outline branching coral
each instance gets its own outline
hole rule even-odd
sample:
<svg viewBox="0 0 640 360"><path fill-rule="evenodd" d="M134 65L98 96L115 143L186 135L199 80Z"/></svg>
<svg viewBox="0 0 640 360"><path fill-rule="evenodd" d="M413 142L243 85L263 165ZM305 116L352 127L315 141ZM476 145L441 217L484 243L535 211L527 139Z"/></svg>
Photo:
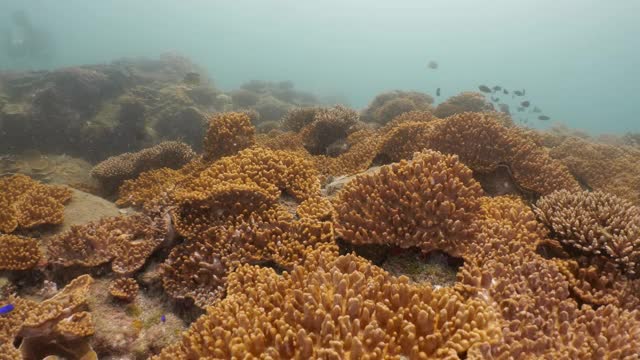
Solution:
<svg viewBox="0 0 640 360"><path fill-rule="evenodd" d="M615 196L601 192L585 192L573 193L561 190L541 198L537 204L536 212L540 220L552 230L554 236L565 245L588 254L605 256L622 268L627 274L634 275L640 265L640 209L629 202Z"/></svg>
<svg viewBox="0 0 640 360"><path fill-rule="evenodd" d="M306 219L295 221L285 211L275 210L266 214L253 213L242 220L231 221L208 229L204 235L176 246L163 266L163 284L166 291L175 298L192 298L197 306L204 307L212 303L224 293L227 274L242 264L267 264L272 263L281 268L289 268L304 261L311 250L322 247L333 253L338 253L334 243L332 223Z"/></svg>
<svg viewBox="0 0 640 360"><path fill-rule="evenodd" d="M433 290L429 287L412 285L406 277L396 278L355 255L337 257L318 252L304 264L279 277L272 269L243 266L229 276L228 294L224 300L215 303L202 318L195 322L179 343L165 349L157 359L181 359L211 357L224 358L268 356L272 358L414 358L456 358L482 344L497 341L500 336L493 311L480 299L465 299L450 289Z"/></svg>
<svg viewBox="0 0 640 360"><path fill-rule="evenodd" d="M131 278L118 278L113 280L109 285L109 293L114 297L121 300L130 301L134 300L138 293L139 286L135 279Z"/></svg>
<svg viewBox="0 0 640 360"><path fill-rule="evenodd" d="M303 128L313 122L315 117L317 113L320 109L319 107L298 107L290 110L284 116L281 121L281 126L284 130L288 131L299 132Z"/></svg>
<svg viewBox="0 0 640 360"><path fill-rule="evenodd" d="M64 267L75 266L94 267L112 261L111 267L113 271L119 274L126 275L133 273L143 266L149 256L165 241L168 231L168 225L165 218L152 219L142 215L133 215L126 217L114 217L106 218L81 226L73 226L69 231L52 237L46 240L47 254L50 263Z"/></svg>
<svg viewBox="0 0 640 360"><path fill-rule="evenodd" d="M485 100L485 96L480 93L474 92L463 92L459 94L449 98L445 101L439 104L434 111L434 115L440 118L445 118L457 114L465 112L481 112L493 110L493 105Z"/></svg>
<svg viewBox="0 0 640 360"><path fill-rule="evenodd" d="M62 224L64 213L64 204L71 199L71 191L63 186L42 184L24 175L14 175L0 178L0 223L0 232L10 233L18 229L26 229L45 224Z"/></svg>
<svg viewBox="0 0 640 360"><path fill-rule="evenodd" d="M600 144L571 136L559 145L550 150L550 155L567 166L576 177L593 189L607 192L632 201L635 205L640 205L640 161L640 151L631 147L618 146Z"/></svg>
<svg viewBox="0 0 640 360"><path fill-rule="evenodd" d="M383 93L375 97L371 104L365 109L362 116L367 121L376 122L384 124L388 122L397 116L403 113L416 110L426 110L430 111L433 98L426 94L413 91L401 91L397 90L391 92Z"/></svg>
<svg viewBox="0 0 640 360"><path fill-rule="evenodd" d="M424 123L405 123L387 133L377 156L390 162L405 159L410 155L410 150L419 151L425 148L459 156L460 160L475 172L488 173L495 171L497 167L504 164L508 165L512 176L521 187L539 194L548 194L558 189L579 190L579 185L564 165L550 157L546 151L521 133L519 129L506 127L489 115L478 113L461 113L445 119Z"/></svg>
<svg viewBox="0 0 640 360"><path fill-rule="evenodd" d="M175 141L166 141L152 147L133 153L126 153L106 159L93 168L91 174L94 178L98 179L104 188L110 190L117 189L125 180L134 179L143 172L161 168L177 169L183 166L195 158L195 154L189 145Z"/></svg>
<svg viewBox="0 0 640 360"><path fill-rule="evenodd" d="M40 303L13 296L8 300L16 307L11 313L0 317L0 341L6 348L0 357L6 354L20 354L18 358L30 359L35 358L44 358L49 355L62 356L67 358L90 359L96 357L88 342L88 336L92 335L94 331L91 314L81 309L86 305L89 288L94 280L88 275L82 275L72 281L54 296ZM19 351L12 345L17 338L21 339Z"/></svg>
<svg viewBox="0 0 640 360"><path fill-rule="evenodd" d="M359 117L358 113L351 109L339 105L332 108L322 108L317 111L312 122L305 126L300 132L301 137L305 148L313 155L326 155L331 145L340 141L344 141L349 134L355 130L359 121Z"/></svg>
<svg viewBox="0 0 640 360"><path fill-rule="evenodd" d="M207 161L213 161L225 156L232 155L248 147L252 146L255 142L254 134L255 130L248 115L242 112L227 112L214 115L209 118L209 123L206 135L204 141L204 159Z"/></svg>
<svg viewBox="0 0 640 360"><path fill-rule="evenodd" d="M338 194L335 202L337 231L346 241L357 244L373 243L395 245L405 248L412 247L419 247L426 252L436 249L442 249L456 255L460 247L459 243L467 241L471 236L467 228L480 206L479 197L483 194L480 185L473 179L471 170L458 161L458 157L431 151L415 154L412 162L405 161L381 168L378 173L361 175L349 182Z"/></svg>
<svg viewBox="0 0 640 360"><path fill-rule="evenodd" d="M33 268L39 264L43 257L36 239L17 237L18 236L0 234L0 270L25 270Z"/></svg>
<svg viewBox="0 0 640 360"><path fill-rule="evenodd" d="M191 177L196 175L206 166L200 161L193 161L180 169L176 170L165 168L145 172L135 179L125 181L119 189L119 197L116 203L119 206L132 206L137 208L141 208L148 212L160 212L161 209L171 204L169 195L177 185Z"/></svg>

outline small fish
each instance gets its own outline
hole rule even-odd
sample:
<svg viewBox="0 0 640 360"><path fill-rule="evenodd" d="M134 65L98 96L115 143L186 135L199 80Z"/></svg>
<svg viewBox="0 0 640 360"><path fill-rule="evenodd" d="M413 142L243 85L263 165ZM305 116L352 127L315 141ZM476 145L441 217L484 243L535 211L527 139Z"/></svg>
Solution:
<svg viewBox="0 0 640 360"><path fill-rule="evenodd" d="M507 89L503 89L503 94L508 95L509 93L509 92Z"/></svg>
<svg viewBox="0 0 640 360"><path fill-rule="evenodd" d="M164 323L166 322L166 315L163 314L161 317L161 322Z"/></svg>
<svg viewBox="0 0 640 360"><path fill-rule="evenodd" d="M530 103L529 101L523 101L522 103L521 101L521 106L525 108L529 107Z"/></svg>
<svg viewBox="0 0 640 360"><path fill-rule="evenodd" d="M542 112L541 109L536 106L532 109L533 114L534 113L540 113Z"/></svg>
<svg viewBox="0 0 640 360"><path fill-rule="evenodd" d="M519 112L523 112L524 110L524 108L522 107L518 107L517 110Z"/></svg>
<svg viewBox="0 0 640 360"><path fill-rule="evenodd" d="M551 118L545 115L541 115L537 117L539 118L537 119L544 121L546 121L550 119Z"/></svg>
<svg viewBox="0 0 640 360"><path fill-rule="evenodd" d="M493 91L497 92L503 89L502 88L501 86L495 86L491 89L493 89Z"/></svg>
<svg viewBox="0 0 640 360"><path fill-rule="evenodd" d="M503 103L499 104L498 105L498 106L501 112L508 114L510 114L510 110L508 105Z"/></svg>
<svg viewBox="0 0 640 360"><path fill-rule="evenodd" d="M439 66L437 62L432 60L431 62L430 60L427 66L430 69L434 69L434 70L438 68L438 66Z"/></svg>
<svg viewBox="0 0 640 360"><path fill-rule="evenodd" d="M478 85L478 89L483 92L486 93L491 93L492 91L488 86L484 85L480 85L479 87Z"/></svg>
<svg viewBox="0 0 640 360"><path fill-rule="evenodd" d="M491 97L491 100L494 102L498 102L501 100L497 97Z"/></svg>
<svg viewBox="0 0 640 360"><path fill-rule="evenodd" d="M13 311L14 309L14 305L12 304L8 304L1 307L0 308L0 315L4 315L9 313Z"/></svg>
<svg viewBox="0 0 640 360"><path fill-rule="evenodd" d="M438 96L439 97L441 93L440 90L440 88L437 88L436 92L436 96Z"/></svg>
<svg viewBox="0 0 640 360"><path fill-rule="evenodd" d="M524 89L523 91L517 90L516 89L513 93L517 96L524 96Z"/></svg>

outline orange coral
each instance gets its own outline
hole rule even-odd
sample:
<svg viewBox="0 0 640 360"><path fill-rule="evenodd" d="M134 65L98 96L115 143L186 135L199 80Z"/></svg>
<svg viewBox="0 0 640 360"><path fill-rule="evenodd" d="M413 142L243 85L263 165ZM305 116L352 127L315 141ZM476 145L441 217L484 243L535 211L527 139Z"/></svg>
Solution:
<svg viewBox="0 0 640 360"><path fill-rule="evenodd" d="M112 261L111 267L114 272L124 275L131 274L143 266L147 259L165 240L168 231L166 219L160 218L154 220L142 215L134 215L126 217L111 217L80 226L73 226L69 231L52 237L46 240L47 254L50 263L66 267L77 265L89 267L97 266Z"/></svg>
<svg viewBox="0 0 640 360"><path fill-rule="evenodd" d="M401 91L397 90L391 92L383 93L375 97L369 106L363 111L363 118L367 121L377 122L384 124L390 121L397 116L403 113L411 111L431 111L431 105L433 102L433 98L426 94L413 91Z"/></svg>
<svg viewBox="0 0 640 360"><path fill-rule="evenodd" d="M467 228L480 206L479 198L482 194L481 186L472 178L472 172L458 161L458 157L431 151L415 154L412 162L405 161L381 168L377 173L361 175L352 180L338 193L335 203L336 212L337 231L346 241L358 244L371 243L396 245L405 248L416 246L426 252L436 249L444 249L454 254L460 250L458 243L467 241L471 236Z"/></svg>
<svg viewBox="0 0 640 360"><path fill-rule="evenodd" d="M209 118L209 126L204 141L204 159L207 161L213 161L225 156L232 155L248 147L252 146L255 142L254 134L255 130L248 115L242 112L227 112L214 115Z"/></svg>
<svg viewBox="0 0 640 360"><path fill-rule="evenodd" d="M564 165L550 157L547 152L521 133L519 129L506 127L497 121L490 115L478 113L461 113L445 119L426 123L403 123L404 130L390 131L382 143L378 157L390 161L397 161L406 157L411 149L419 151L425 148L459 156L460 160L475 172L490 173L502 164L508 164L512 176L521 187L544 195L558 189L579 190L579 185Z"/></svg>
<svg viewBox="0 0 640 360"><path fill-rule="evenodd" d="M138 293L139 286L135 279L131 278L118 278L111 281L109 285L109 293L114 297L121 300L130 301L134 300Z"/></svg>
<svg viewBox="0 0 640 360"><path fill-rule="evenodd" d="M536 212L541 221L549 227L553 232L554 237L564 244L575 249L594 255L603 255L619 266L623 268L626 273L634 275L640 264L640 209L627 201L612 195L600 192L586 192L572 193L562 189L542 198L537 202Z"/></svg>
<svg viewBox="0 0 640 360"><path fill-rule="evenodd" d="M305 260L308 252L319 247L328 248L337 253L337 249L333 244L333 228L329 222L319 222L308 218L295 222L285 211L274 211L268 216L257 213L251 214L242 220L235 219L210 228L196 239L188 241L175 247L163 267L163 286L170 295L178 299L192 298L197 306L204 307L211 303L223 294L227 274L242 264L249 264L274 262L279 267L288 268Z"/></svg>
<svg viewBox="0 0 640 360"><path fill-rule="evenodd" d="M493 110L493 105L489 102L487 102L485 97L483 94L476 92L464 92L451 97L438 105L434 111L434 115L440 118L445 118L457 114L465 112L481 112Z"/></svg>
<svg viewBox="0 0 640 360"><path fill-rule="evenodd" d="M38 241L35 239L18 237L11 235L4 235L0 234L0 270L26 270L36 267L42 259L42 253L39 248Z"/></svg>
<svg viewBox="0 0 640 360"><path fill-rule="evenodd" d="M338 256L315 252L309 261L280 276L271 269L248 266L243 266L229 276L228 295L208 309L207 314L194 323L179 343L166 348L156 359L221 358L240 358L266 356L273 358L372 358L452 358L461 356L482 344L496 341L501 337L493 311L480 299L465 299L450 289L433 290L429 287L412 285L406 277L396 278L355 255Z"/></svg>
<svg viewBox="0 0 640 360"><path fill-rule="evenodd" d="M155 169L164 168L176 169L183 166L195 158L195 154L189 145L181 142L173 141L166 141L152 147L133 153L126 153L106 159L95 166L91 171L91 175L98 180L105 189L111 190L116 189L126 180L135 178L141 173Z"/></svg>
<svg viewBox="0 0 640 360"><path fill-rule="evenodd" d="M64 204L71 199L71 191L64 186L50 185L44 185L24 175L14 175L7 177L0 178L0 211L0 232L10 233L19 228L26 229L45 224L59 224L63 222Z"/></svg>
<svg viewBox="0 0 640 360"><path fill-rule="evenodd" d="M359 123L359 116L357 112L343 106L339 105L332 108L322 108L317 110L312 122L307 125L299 132L303 143L308 152L314 155L325 155L329 153L332 147L336 147L337 143L346 139L348 135L356 130Z"/></svg>
<svg viewBox="0 0 640 360"><path fill-rule="evenodd" d="M640 205L640 161L640 151L633 147L617 146L600 144L575 137L571 137L550 150L550 155L567 166L576 177L593 189L608 192L631 201L636 205Z"/></svg>

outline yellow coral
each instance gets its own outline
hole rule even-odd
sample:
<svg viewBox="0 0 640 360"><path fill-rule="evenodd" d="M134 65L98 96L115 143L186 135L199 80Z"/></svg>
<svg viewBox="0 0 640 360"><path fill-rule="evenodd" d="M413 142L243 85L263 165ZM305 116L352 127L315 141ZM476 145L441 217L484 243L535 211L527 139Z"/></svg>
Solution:
<svg viewBox="0 0 640 360"><path fill-rule="evenodd" d="M228 112L215 115L209 118L209 126L204 141L204 159L207 161L213 161L225 156L232 155L243 149L252 146L255 142L254 134L255 130L248 115L242 112Z"/></svg>
<svg viewBox="0 0 640 360"><path fill-rule="evenodd" d="M4 235L0 234L0 270L26 270L36 267L43 257L36 239L18 237L11 235Z"/></svg>

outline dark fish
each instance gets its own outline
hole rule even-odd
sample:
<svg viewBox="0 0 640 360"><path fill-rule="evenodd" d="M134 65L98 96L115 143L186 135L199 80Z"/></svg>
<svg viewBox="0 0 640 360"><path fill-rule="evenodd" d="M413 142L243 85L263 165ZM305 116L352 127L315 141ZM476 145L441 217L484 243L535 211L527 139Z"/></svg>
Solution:
<svg viewBox="0 0 640 360"><path fill-rule="evenodd" d="M161 317L161 322L164 323L166 322L166 315L163 314Z"/></svg>
<svg viewBox="0 0 640 360"><path fill-rule="evenodd" d="M439 65L438 64L437 62L432 60L431 62L430 60L427 66L429 69L437 69Z"/></svg>
<svg viewBox="0 0 640 360"><path fill-rule="evenodd" d="M518 107L517 110L519 112L523 112L524 110L524 108L522 107Z"/></svg>
<svg viewBox="0 0 640 360"><path fill-rule="evenodd" d="M541 115L537 117L539 118L537 119L544 121L546 121L550 119L551 118L545 115Z"/></svg>
<svg viewBox="0 0 640 360"><path fill-rule="evenodd" d="M523 91L517 90L516 89L513 93L517 96L524 96L524 89Z"/></svg>
<svg viewBox="0 0 640 360"><path fill-rule="evenodd" d="M508 95L509 93L509 92L507 89L503 89L503 94Z"/></svg>
<svg viewBox="0 0 640 360"><path fill-rule="evenodd" d="M488 86L484 85L481 85L477 88L481 91L485 93L491 93L492 91Z"/></svg>
<svg viewBox="0 0 640 360"><path fill-rule="evenodd" d="M525 108L529 107L530 103L529 101L523 101L522 103L521 101L521 106Z"/></svg>
<svg viewBox="0 0 640 360"><path fill-rule="evenodd" d="M500 86L495 86L492 88L494 92L495 90L496 92L502 90L502 87Z"/></svg>
<svg viewBox="0 0 640 360"><path fill-rule="evenodd" d="M499 110L502 112L507 113L505 114L510 114L510 110L508 105L503 103L499 104L498 103Z"/></svg>
<svg viewBox="0 0 640 360"><path fill-rule="evenodd" d="M440 96L440 88L437 88L436 92L436 96Z"/></svg>
<svg viewBox="0 0 640 360"><path fill-rule="evenodd" d="M12 304L8 304L1 307L0 308L0 315L8 314L9 313L14 310L14 305Z"/></svg>
<svg viewBox="0 0 640 360"><path fill-rule="evenodd" d="M532 109L533 114L534 113L541 113L541 109L536 106Z"/></svg>

